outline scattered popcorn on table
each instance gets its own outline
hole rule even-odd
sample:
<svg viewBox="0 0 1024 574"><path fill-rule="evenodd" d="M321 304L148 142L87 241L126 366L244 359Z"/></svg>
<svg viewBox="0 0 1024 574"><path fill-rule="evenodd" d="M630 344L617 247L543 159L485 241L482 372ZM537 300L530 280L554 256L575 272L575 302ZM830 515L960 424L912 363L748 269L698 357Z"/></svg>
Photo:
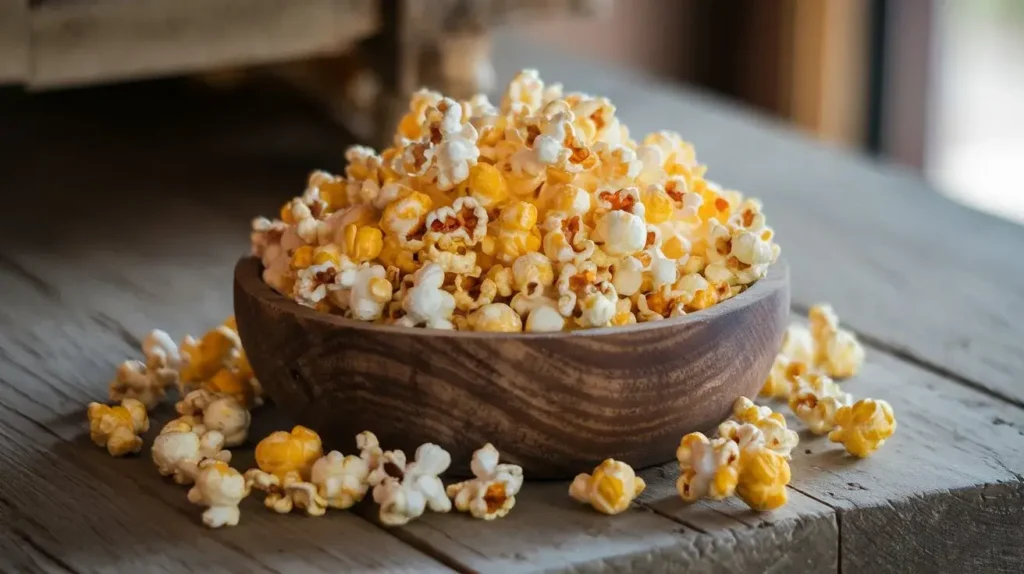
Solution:
<svg viewBox="0 0 1024 574"><path fill-rule="evenodd" d="M492 444L488 443L474 453L471 464L471 469L475 478L471 480L449 485L446 490L448 496L453 499L457 510L470 513L473 517L488 520L504 517L515 506L515 496L522 487L523 479L522 467L510 464L498 464L499 452Z"/></svg>
<svg viewBox="0 0 1024 574"><path fill-rule="evenodd" d="M247 440L251 417L249 411L233 396L216 393L205 389L198 389L188 393L183 399L176 404L176 410L180 415L192 417L200 423L209 431L218 431L224 438L224 445L229 448L243 444Z"/></svg>
<svg viewBox="0 0 1024 574"><path fill-rule="evenodd" d="M360 145L349 148L344 176L314 171L300 194L286 202L275 219L257 218L252 222L251 251L262 262L264 282L302 305L357 320L410 327L507 332L548 332L623 325L676 317L704 309L738 294L765 275L780 253L759 201L711 183L692 146L673 132L661 131L633 141L608 99L564 91L559 84L546 85L535 70L524 70L511 81L497 108L480 96L459 102L427 89L414 93L391 146L379 153ZM223 393L232 380L217 352L230 350L230 335L213 331L200 341L188 340L182 346L184 380L192 385L214 380ZM829 360L838 371L850 357L850 343L837 336Z"/></svg>
<svg viewBox="0 0 1024 574"><path fill-rule="evenodd" d="M628 464L612 459L606 459L589 474L583 473L576 476L569 488L570 496L580 502L589 504L597 511L610 515L618 514L627 510L632 502L646 487L644 480L636 475L634 471Z"/></svg>
<svg viewBox="0 0 1024 574"><path fill-rule="evenodd" d="M680 468L680 476L676 482L677 490L684 501L693 502L705 497L716 500L722 500L734 494L738 479L738 467L740 452L737 443L727 438L710 438L699 432L686 434L682 439L676 453Z"/></svg>
<svg viewBox="0 0 1024 574"><path fill-rule="evenodd" d="M163 330L152 330L142 342L142 350L146 359L145 363L137 360L126 361L118 367L115 378L109 385L109 397L111 401L120 401L125 398L139 399L149 410L155 408L163 399L168 388L178 384L181 359L177 345L173 341Z"/></svg>
<svg viewBox="0 0 1024 574"><path fill-rule="evenodd" d="M815 366L834 379L850 378L858 372L864 362L864 350L854 334L839 327L838 318L829 304L819 304L811 307L808 314L815 351L814 362Z"/></svg>
<svg viewBox="0 0 1024 574"><path fill-rule="evenodd" d="M843 406L834 416L834 428L828 435L831 441L843 444L849 454L862 458L869 456L884 444L886 440L894 434L897 425L892 408L886 401L867 398L858 401L850 406Z"/></svg>
<svg viewBox="0 0 1024 574"><path fill-rule="evenodd" d="M373 488L373 499L379 506L379 521L388 526L403 525L421 516L428 507L434 512L448 512L451 508L451 502L439 477L450 465L451 459L449 453L437 445L426 443L417 448L414 461L407 463L403 451L385 451L379 455L372 455L377 460L368 478L369 483ZM375 446L375 436L369 446Z"/></svg>
<svg viewBox="0 0 1024 574"><path fill-rule="evenodd" d="M144 442L139 435L147 431L149 427L149 421L145 405L141 401L130 398L124 398L120 405L110 406L94 402L88 405L87 414L90 426L90 438L97 446L105 447L111 456L118 457L139 452Z"/></svg>
<svg viewBox="0 0 1024 574"><path fill-rule="evenodd" d="M201 516L205 525L212 528L237 525L240 517L239 504L251 491L244 476L223 461L208 459L200 463L194 486L188 491L188 500L194 504L208 507Z"/></svg>
<svg viewBox="0 0 1024 574"><path fill-rule="evenodd" d="M827 375L815 373L797 377L793 393L789 396L789 405L794 414L804 422L812 433L820 435L829 432L834 428L836 415L840 409L852 404L852 396L844 391Z"/></svg>
<svg viewBox="0 0 1024 574"><path fill-rule="evenodd" d="M152 448L152 458L162 476L173 476L175 482L184 485L193 484L201 461L211 459L229 463L231 459L231 452L224 449L224 437L220 432L208 429L190 417L183 417L166 424L154 440Z"/></svg>
<svg viewBox="0 0 1024 574"><path fill-rule="evenodd" d="M310 429L299 425L294 427L291 431L276 431L260 441L255 450L255 457L258 468L248 470L245 474L246 488L253 488L266 492L264 504L268 508L280 513L288 513L294 508L295 499L288 487L296 483L308 483L313 465L322 455L322 445L319 435ZM313 503L305 508L310 515L322 514L323 503L317 504ZM307 496L316 493L314 486L312 491L306 491ZM303 502L309 502L308 496Z"/></svg>
<svg viewBox="0 0 1024 574"><path fill-rule="evenodd" d="M778 453L788 460L791 456L791 451L799 442L799 437L796 432L788 428L785 419L781 413L773 412L769 407L756 405L749 399L745 397L740 397L734 402L733 419L738 423L748 423L758 428L763 434L766 447ZM722 434L721 427L718 433Z"/></svg>

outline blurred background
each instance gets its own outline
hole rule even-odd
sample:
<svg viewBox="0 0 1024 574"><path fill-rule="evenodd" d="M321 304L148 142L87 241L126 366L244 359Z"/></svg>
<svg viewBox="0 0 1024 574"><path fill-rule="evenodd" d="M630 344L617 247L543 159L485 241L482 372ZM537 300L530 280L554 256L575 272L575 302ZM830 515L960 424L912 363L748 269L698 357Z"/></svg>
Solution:
<svg viewBox="0 0 1024 574"><path fill-rule="evenodd" d="M353 139L379 144L410 90L425 84L458 95L495 88L491 37L497 32L537 46L604 61L710 93L757 110L825 142L910 167L929 179L938 191L973 207L1024 223L1024 185L1017 172L1024 157L1024 0L0 0L0 134L38 133L49 125L78 121L82 115L113 120L138 112L118 133L144 137L146 130L134 120L157 111L148 130L178 129L174 114L194 114L211 98L220 105L206 122L225 122L242 101L270 118L279 102L301 100L310 114L321 113ZM301 147L307 132L275 135L277 145ZM243 145L254 145L262 128L251 126Z"/></svg>

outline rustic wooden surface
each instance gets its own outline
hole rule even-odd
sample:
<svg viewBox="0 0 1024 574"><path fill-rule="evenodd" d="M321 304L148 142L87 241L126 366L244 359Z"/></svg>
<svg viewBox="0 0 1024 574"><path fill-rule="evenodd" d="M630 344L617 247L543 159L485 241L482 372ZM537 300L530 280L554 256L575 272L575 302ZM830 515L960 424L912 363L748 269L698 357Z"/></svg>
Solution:
<svg viewBox="0 0 1024 574"><path fill-rule="evenodd" d="M235 270L234 309L240 337L263 388L276 404L335 444L345 444L361 431L372 427L383 443L410 452L425 441L443 445L452 454L451 476L467 475L473 452L489 440L499 449L505 461L522 466L525 474L538 479L571 479L583 469L593 468L609 456L640 468L672 461L681 436L692 431L710 431L729 414L737 396L755 396L766 378L789 320L788 270L783 260L772 267L767 276L742 294L700 313L677 319L610 329L574 331L571 335L546 333L514 336L385 327L353 321L305 308L272 290L262 279L260 261L252 257L241 260Z"/></svg>
<svg viewBox="0 0 1024 574"><path fill-rule="evenodd" d="M889 399L900 421L897 433L875 457L855 462L826 440L805 438L794 454L790 505L775 513L755 514L732 501L685 506L674 495L672 464L641 471L649 486L638 504L618 517L601 516L567 498L565 482L528 482L509 517L488 525L461 515L429 515L405 527L387 530L375 524L371 505L317 519L270 514L251 498L244 503L240 526L209 532L198 524L199 508L186 503L184 490L158 477L147 455L114 461L87 440L83 404L101 397L117 363L138 353L139 337L156 325L177 337L213 326L231 311L231 266L246 250L248 217L273 211L285 196L297 193L310 166L340 169L343 135L312 109L255 92L223 96L162 84L33 97L0 91L0 171L7 215L0 238L0 572L193 571L456 571L930 572L1018 572L1024 556L1024 411L1021 407L1021 272L1014 258L1024 244L1024 229L967 210L944 199L907 173L816 146L802 137L710 98L531 47L504 41L497 46L499 76L504 82L515 68L532 64L571 87L609 95L636 134L661 127L678 129L694 141L713 178L762 195L792 268L794 310L828 299L869 344L865 372L844 384L851 393ZM257 433L290 424L271 408L256 414ZM172 415L166 408L153 414L157 424ZM251 461L251 451L241 448L238 463ZM155 101L165 113L152 116Z"/></svg>

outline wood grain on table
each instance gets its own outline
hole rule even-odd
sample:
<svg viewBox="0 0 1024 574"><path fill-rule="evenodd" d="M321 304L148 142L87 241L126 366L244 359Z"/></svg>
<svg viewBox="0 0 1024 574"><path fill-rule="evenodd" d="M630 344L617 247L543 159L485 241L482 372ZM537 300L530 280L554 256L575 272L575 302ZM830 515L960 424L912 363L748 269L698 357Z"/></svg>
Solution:
<svg viewBox="0 0 1024 574"><path fill-rule="evenodd" d="M754 514L735 501L683 505L674 490L674 464L641 471L649 486L638 504L619 517L602 516L568 498L566 482L528 482L508 518L485 524L460 514L430 515L396 530L376 525L372 506L317 518L272 515L255 499L245 500L240 526L213 531L203 528L183 489L157 475L148 454L115 460L87 440L84 405L102 398L118 362L138 355L139 339L152 327L164 328L176 338L214 326L230 313L232 265L247 249L249 219L299 192L310 167L341 168L344 137L312 109L251 93L210 95L159 84L25 98L0 91L0 182L7 194L0 235L0 572L172 571L177 572L427 571L962 572L1016 572L1024 557L1024 391L1024 268L1011 262L1024 245L1024 229L969 211L941 197L911 175L813 144L798 134L705 96L500 38L496 51L499 78L529 64L568 87L609 96L635 135L659 128L675 129L694 142L713 179L761 197L793 271L794 320L814 302L828 301L869 346L864 372L845 384L849 392L890 400L900 423L896 434L874 457L856 462L825 440L804 435L794 455L789 505L774 513ZM253 423L267 430L288 424L263 411ZM156 428L173 414L166 408L153 413ZM243 464L251 451L236 449Z"/></svg>

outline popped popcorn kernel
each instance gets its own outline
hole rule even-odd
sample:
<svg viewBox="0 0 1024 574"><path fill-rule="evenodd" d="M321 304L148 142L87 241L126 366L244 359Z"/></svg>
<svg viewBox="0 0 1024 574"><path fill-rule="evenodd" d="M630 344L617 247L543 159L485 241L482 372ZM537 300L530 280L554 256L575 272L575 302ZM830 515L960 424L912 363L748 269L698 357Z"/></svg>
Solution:
<svg viewBox="0 0 1024 574"><path fill-rule="evenodd" d="M188 491L188 500L194 504L207 507L202 516L203 524L212 528L237 525L240 517L239 504L250 492L250 488L243 476L225 462L213 459L206 459L200 463L194 486Z"/></svg>
<svg viewBox="0 0 1024 574"><path fill-rule="evenodd" d="M818 435L831 431L835 427L837 414L839 410L852 404L852 396L844 391L826 375L815 373L810 373L805 375L797 377L793 385L793 390L789 397L789 405L793 413L804 422L811 432Z"/></svg>
<svg viewBox="0 0 1024 574"><path fill-rule="evenodd" d="M474 479L454 484L448 485L446 489L447 496L453 499L456 509L462 512L468 512L475 518L490 520L506 516L515 504L515 496L522 487L523 479L522 468L516 465L498 463L499 453L492 444L488 443L474 453L471 464Z"/></svg>
<svg viewBox="0 0 1024 574"><path fill-rule="evenodd" d="M151 368L140 361L134 360L129 360L122 363L116 371L115 379L109 384L109 397L111 401L120 401L126 398L136 399L143 403L147 409L155 408L162 400L166 393L166 389L177 384L178 378L177 372L172 369L164 368Z"/></svg>
<svg viewBox="0 0 1024 574"><path fill-rule="evenodd" d="M359 456L345 455L337 451L332 451L326 455L318 459L311 468L310 482L318 488L318 493L329 507L340 509L346 509L363 499L369 488L367 480L370 470L368 462Z"/></svg>
<svg viewBox="0 0 1024 574"><path fill-rule="evenodd" d="M90 403L87 410L87 415L90 427L90 438L97 446L105 447L111 456L118 457L139 452L144 442L139 435L147 431L150 425L145 406L141 401L130 398L124 398L119 405L110 406L94 402Z"/></svg>
<svg viewBox="0 0 1024 574"><path fill-rule="evenodd" d="M288 475L295 475L304 479L308 477L314 462L322 456L322 447L319 435L313 431L298 424L290 431L276 431L260 441L255 450L256 462L260 469L266 472L282 478Z"/></svg>
<svg viewBox="0 0 1024 574"><path fill-rule="evenodd" d="M729 497L734 493L738 480L738 466L740 451L737 443L726 438L710 438L699 432L695 432L686 435L682 438L676 454L680 467L680 474L676 484L677 490L684 501L693 502L705 497L716 500L721 500Z"/></svg>
<svg viewBox="0 0 1024 574"><path fill-rule="evenodd" d="M628 464L612 459L606 459L589 474L583 473L576 476L569 488L569 495L579 502L589 504L596 510L604 514L613 515L621 513L628 509L632 502L646 487L645 481L636 475L634 470Z"/></svg>
<svg viewBox="0 0 1024 574"><path fill-rule="evenodd" d="M815 349L814 364L834 379L843 379L853 376L858 372L864 361L864 350L854 334L839 327L838 317L828 303L813 305L808 314L811 335L814 341Z"/></svg>
<svg viewBox="0 0 1024 574"><path fill-rule="evenodd" d="M785 419L781 413L773 412L769 407L756 405L749 399L745 397L740 397L734 402L733 417L737 422L751 424L758 428L764 434L765 446L789 459L791 451L799 442L799 437L796 432L788 428Z"/></svg>
<svg viewBox="0 0 1024 574"><path fill-rule="evenodd" d="M869 456L884 444L887 439L893 435L896 429L896 422L892 408L886 401L867 398L858 401L850 406L844 406L837 411L834 417L835 428L829 433L829 440L843 444L849 454L862 458Z"/></svg>
<svg viewBox="0 0 1024 574"><path fill-rule="evenodd" d="M450 453L436 445L427 442L418 448L413 461L407 463L403 451L386 451L380 456L368 479L373 488L373 499L379 506L379 520L387 526L399 526L421 516L427 508L435 512L449 512L452 504L439 477L451 463Z"/></svg>
<svg viewBox="0 0 1024 574"><path fill-rule="evenodd" d="M522 319L511 307L503 303L489 303L472 312L467 318L469 328L474 331L489 332L521 332L523 328Z"/></svg>
<svg viewBox="0 0 1024 574"><path fill-rule="evenodd" d="M192 420L201 425L208 431L217 431L224 437L224 446L231 447L243 444L247 440L251 418L250 412L235 396L218 393L207 389L199 389L190 392L176 404L176 411L184 417L188 417Z"/></svg>
<svg viewBox="0 0 1024 574"><path fill-rule="evenodd" d="M216 460L229 463L231 459L231 451L224 450L225 442L224 435L215 430L208 430L201 424L189 419L176 419L165 426L154 440L152 448L152 458L161 476L171 476L177 484L188 485L193 483L200 469L200 463L204 460Z"/></svg>
<svg viewBox="0 0 1024 574"><path fill-rule="evenodd" d="M752 509L758 511L767 511L781 508L788 500L787 486L791 478L791 471L787 458L768 448L760 448L749 451L740 457L740 467L736 494Z"/></svg>

